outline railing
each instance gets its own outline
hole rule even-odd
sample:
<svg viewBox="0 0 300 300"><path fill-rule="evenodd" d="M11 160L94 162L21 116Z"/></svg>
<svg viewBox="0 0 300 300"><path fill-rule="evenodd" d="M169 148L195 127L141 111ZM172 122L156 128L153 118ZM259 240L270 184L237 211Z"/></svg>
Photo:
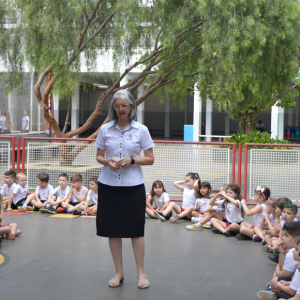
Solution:
<svg viewBox="0 0 300 300"><path fill-rule="evenodd" d="M152 167L142 166L146 182L146 188L149 193L153 180L162 180L173 201L181 201L181 195L174 187L172 182L183 178L187 172L198 172L203 180L211 182L213 189L219 189L220 185L231 182L236 182L236 166L237 168L237 183L243 187L243 198L248 199L252 197L254 189L257 185L264 185L269 187L271 191L271 196L278 197L284 196L296 201L300 199L300 188L298 182L300 175L300 145L280 144L245 144L245 150L240 143L237 149L235 143L209 142L184 142L155 140L156 147L154 149L155 163ZM36 184L36 170L52 171L52 178L56 178L53 183L56 184L58 171L67 171L71 175L75 172L86 172L86 179L92 174L98 175L101 166L95 162L96 149L92 144L76 143L77 142L94 142L95 140L76 138L45 138L23 137L22 144L20 136L16 138L11 136L0 136L0 171L2 175L8 169L25 172L29 172L29 183L33 188ZM63 155L68 155L77 147L82 148L77 158L67 159L63 164L60 160ZM280 150L266 149L250 149L255 146L266 147L293 147L293 149ZM215 146L229 146L229 148L219 148ZM1 161L1 153L4 154L5 159ZM251 205L256 203L247 202ZM241 158L244 152L244 159ZM66 143L57 143L62 141Z"/></svg>

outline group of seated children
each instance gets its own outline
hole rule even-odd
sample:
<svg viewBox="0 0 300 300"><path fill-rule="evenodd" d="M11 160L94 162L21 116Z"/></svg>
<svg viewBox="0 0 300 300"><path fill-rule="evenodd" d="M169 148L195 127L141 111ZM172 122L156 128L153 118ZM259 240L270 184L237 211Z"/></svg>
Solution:
<svg viewBox="0 0 300 300"><path fill-rule="evenodd" d="M7 212L16 209L22 212L31 211L33 210L51 214L64 212L68 213L72 213L76 215L95 215L97 211L98 199L98 191L97 176L90 178L90 191L82 185L82 177L80 173L74 174L71 178L71 188L69 185L69 176L65 173L60 173L58 180L58 186L54 189L49 183L49 176L45 173L39 173L37 176L37 186L34 193L28 194L27 178L26 174L22 173L17 174L13 171L6 171L4 179L4 185L0 193L3 195L3 208L7 207Z"/></svg>

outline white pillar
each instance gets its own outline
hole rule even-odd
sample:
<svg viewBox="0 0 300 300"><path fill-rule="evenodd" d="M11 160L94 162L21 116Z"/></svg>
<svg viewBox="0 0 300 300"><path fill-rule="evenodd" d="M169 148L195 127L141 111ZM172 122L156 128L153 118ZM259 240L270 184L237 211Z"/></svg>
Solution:
<svg viewBox="0 0 300 300"><path fill-rule="evenodd" d="M213 119L213 101L209 99L207 99L206 102L206 130L205 134L208 135L212 135ZM205 141L211 142L211 137L209 137L205 139L207 140Z"/></svg>
<svg viewBox="0 0 300 300"><path fill-rule="evenodd" d="M170 99L168 93L165 98L165 137L168 138L170 137Z"/></svg>
<svg viewBox="0 0 300 300"><path fill-rule="evenodd" d="M225 116L225 136L229 136L230 134L230 119L228 113L226 113Z"/></svg>
<svg viewBox="0 0 300 300"><path fill-rule="evenodd" d="M279 139L283 139L284 129L284 108L273 105L271 111L271 137L274 138L278 137Z"/></svg>
<svg viewBox="0 0 300 300"><path fill-rule="evenodd" d="M283 107L279 107L278 113L279 111L278 122L278 137L279 139L283 139L284 137L284 109Z"/></svg>
<svg viewBox="0 0 300 300"><path fill-rule="evenodd" d="M71 117L71 130L75 130L76 129L79 127L79 119L80 101L80 93L79 88L78 86L74 92L72 99L72 103L71 110L72 110ZM79 136L75 136L76 138Z"/></svg>
<svg viewBox="0 0 300 300"><path fill-rule="evenodd" d="M145 122L144 116L145 116L144 110L145 108L145 102L141 103L137 108L137 121L142 124L146 123ZM142 97L144 93L144 86L139 86L138 89L138 98Z"/></svg>
<svg viewBox="0 0 300 300"><path fill-rule="evenodd" d="M193 141L198 142L199 140L199 135L201 134L202 116L202 100L200 96L200 91L197 90L197 86L195 85L194 101L193 120Z"/></svg>
<svg viewBox="0 0 300 300"><path fill-rule="evenodd" d="M59 95L56 93L54 93L53 98L54 113L54 117L58 125L59 125Z"/></svg>
<svg viewBox="0 0 300 300"><path fill-rule="evenodd" d="M32 132L33 116L33 107L34 89L33 91L34 85L34 72L31 72L30 90L30 115L31 121L30 119L29 125L30 129L29 127L30 132Z"/></svg>
<svg viewBox="0 0 300 300"><path fill-rule="evenodd" d="M289 109L288 110L288 126L293 126L293 109L291 108Z"/></svg>

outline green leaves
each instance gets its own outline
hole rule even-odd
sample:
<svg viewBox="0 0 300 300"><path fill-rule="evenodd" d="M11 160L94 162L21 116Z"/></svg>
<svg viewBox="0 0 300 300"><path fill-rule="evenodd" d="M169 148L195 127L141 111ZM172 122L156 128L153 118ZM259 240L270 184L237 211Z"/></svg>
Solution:
<svg viewBox="0 0 300 300"><path fill-rule="evenodd" d="M244 134L244 132L243 131L239 132L239 131L235 134L231 135L231 137L229 138L224 139L224 142L231 142L236 143L236 146L238 149L239 143L242 143L242 147L244 150L245 146L245 143L253 143L274 144L290 144L292 143L286 140L282 140L271 138L269 133L265 131L264 132L258 131L255 128L254 131L248 134ZM291 147L267 147L251 146L251 149L262 149L260 148L267 149L291 149ZM230 146L220 146L223 148L227 148Z"/></svg>

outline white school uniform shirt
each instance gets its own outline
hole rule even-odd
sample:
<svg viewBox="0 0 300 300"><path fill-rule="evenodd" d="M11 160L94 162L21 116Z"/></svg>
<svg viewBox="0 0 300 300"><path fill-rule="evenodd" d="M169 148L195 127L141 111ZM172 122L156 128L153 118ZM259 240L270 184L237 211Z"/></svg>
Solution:
<svg viewBox="0 0 300 300"><path fill-rule="evenodd" d="M59 186L55 188L53 192L54 192L54 195L58 197L65 198L65 196L70 194L70 187L68 184L63 192L62 191L60 186Z"/></svg>
<svg viewBox="0 0 300 300"><path fill-rule="evenodd" d="M87 193L87 197L85 201L89 200L90 201L94 204L97 204L98 202L98 193L96 193L92 190L89 190L88 195Z"/></svg>
<svg viewBox="0 0 300 300"><path fill-rule="evenodd" d="M15 197L13 199L13 203L15 204L22 199L24 199L28 193L29 189L28 190L28 185L25 185L24 188L22 187L18 184L17 184L14 189L13 192L15 195Z"/></svg>
<svg viewBox="0 0 300 300"><path fill-rule="evenodd" d="M125 157L140 157L141 150L145 151L155 146L149 132L147 127L133 120L132 119L130 125L125 129L122 132L116 122L117 121L112 121L102 126L95 142L95 146L106 151L106 159L114 158L117 161ZM134 186L142 184L145 182L141 166L131 164L126 167L122 168L117 171L113 171L107 166L103 167L98 180L100 183L112 186Z"/></svg>
<svg viewBox="0 0 300 300"><path fill-rule="evenodd" d="M196 196L194 190L195 189L192 189L184 188L183 195L182 209L186 209L190 207L195 207L196 200Z"/></svg>
<svg viewBox="0 0 300 300"><path fill-rule="evenodd" d="M214 210L223 218L225 218L224 211L224 209L218 206L213 206Z"/></svg>
<svg viewBox="0 0 300 300"><path fill-rule="evenodd" d="M1 129L5 130L3 128L3 118L7 119L5 117L1 116L0 117L0 129Z"/></svg>
<svg viewBox="0 0 300 300"><path fill-rule="evenodd" d="M2 116L1 117L0 121L1 119L1 125L0 129L1 128L1 126L3 131L7 130L6 123L6 117Z"/></svg>
<svg viewBox="0 0 300 300"><path fill-rule="evenodd" d="M40 200L48 200L49 195L53 192L53 186L49 184L48 184L46 188L44 189L39 186L36 187L35 194L36 192L39 196Z"/></svg>
<svg viewBox="0 0 300 300"><path fill-rule="evenodd" d="M78 191L75 189L74 189L76 194L80 197L82 197L84 190L88 189L87 188L83 186L82 187L80 191ZM70 201L72 203L79 203L79 202L73 194Z"/></svg>
<svg viewBox="0 0 300 300"><path fill-rule="evenodd" d="M300 273L296 268L296 270L292 279L292 281L289 287L295 291L297 292L300 287Z"/></svg>
<svg viewBox="0 0 300 300"><path fill-rule="evenodd" d="M196 208L197 203L200 203L200 207L199 212L204 213L205 213L209 205L210 201L210 199L206 198L208 199L201 198L202 199L197 198L199 199L196 199L195 208Z"/></svg>
<svg viewBox="0 0 300 300"><path fill-rule="evenodd" d="M155 196L154 194L154 199L153 199L155 204L155 208L159 208L160 209L164 206L165 202L170 201L169 196L166 192L163 192L160 197L159 199L156 194ZM151 200L152 200L151 195L146 196Z"/></svg>
<svg viewBox="0 0 300 300"><path fill-rule="evenodd" d="M29 116L23 116L22 121L22 130L29 130L29 120L30 120ZM28 121L28 124L26 128L25 129L26 121Z"/></svg>
<svg viewBox="0 0 300 300"><path fill-rule="evenodd" d="M261 224L262 219L263 217L263 213L266 211L267 207L266 203L261 203L263 204L258 204L254 207L262 206L263 209L261 213L258 213L254 215L254 226L260 226Z"/></svg>
<svg viewBox="0 0 300 300"><path fill-rule="evenodd" d="M0 192L0 194L1 194L5 197L10 197L14 190L17 185L16 183L12 183L11 187L9 189L7 184L4 184Z"/></svg>
<svg viewBox="0 0 300 300"><path fill-rule="evenodd" d="M275 227L276 216L275 219L273 215L272 212L269 216L270 221L273 227L274 225ZM266 227L267 231L269 228L267 225Z"/></svg>
<svg viewBox="0 0 300 300"><path fill-rule="evenodd" d="M230 203L226 203L225 205L225 209L224 213L226 220L230 223L239 223L243 221L243 218L241 212L241 204L240 200L235 200L238 202L239 206L240 207L237 207L234 205ZM218 201L218 206L219 208L223 208L223 202L226 200L220 200L222 201Z"/></svg>
<svg viewBox="0 0 300 300"><path fill-rule="evenodd" d="M289 272L295 273L295 271L297 268L297 261L294 260L293 256L293 252L294 248L293 248L289 250L288 251L286 254L283 266L283 270L285 270ZM292 280L294 276L293 274L292 278Z"/></svg>

